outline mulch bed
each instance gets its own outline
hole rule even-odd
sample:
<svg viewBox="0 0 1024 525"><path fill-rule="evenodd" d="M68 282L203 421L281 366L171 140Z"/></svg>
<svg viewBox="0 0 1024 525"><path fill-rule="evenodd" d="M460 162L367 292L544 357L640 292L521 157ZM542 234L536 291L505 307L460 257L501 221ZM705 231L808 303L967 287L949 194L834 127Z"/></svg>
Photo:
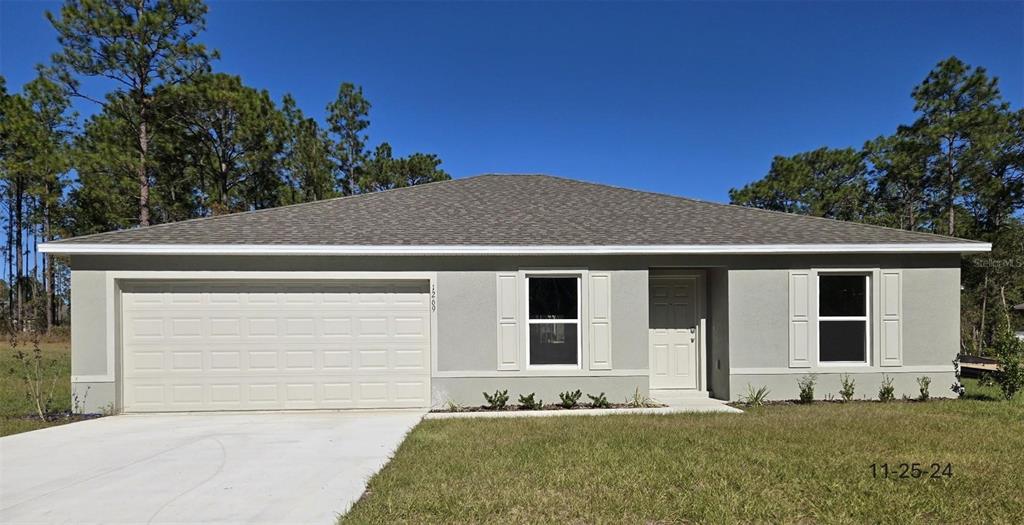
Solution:
<svg viewBox="0 0 1024 525"><path fill-rule="evenodd" d="M50 422L75 422L88 420L103 417L102 414L77 414L69 412L48 413L43 421ZM39 420L38 414L28 414L21 416L11 416L11 419L26 420Z"/></svg>
<svg viewBox="0 0 1024 525"><path fill-rule="evenodd" d="M610 403L609 406L599 408L586 405L578 405L572 408L565 408L557 404L547 404L538 409L527 409L517 405L511 405L507 406L503 409L492 409L486 406L477 406L461 407L456 410L451 410L446 408L430 410L434 413L480 412L509 412L564 411L590 410L601 409L621 409L644 408L656 408L668 406L660 403L648 403L641 406L637 406L633 404L617 403Z"/></svg>

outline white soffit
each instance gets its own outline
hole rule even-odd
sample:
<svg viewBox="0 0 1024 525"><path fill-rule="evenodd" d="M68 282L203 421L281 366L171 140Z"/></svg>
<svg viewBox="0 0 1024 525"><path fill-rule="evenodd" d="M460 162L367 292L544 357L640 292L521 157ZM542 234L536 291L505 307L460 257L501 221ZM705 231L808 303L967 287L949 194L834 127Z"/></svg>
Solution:
<svg viewBox="0 0 1024 525"><path fill-rule="evenodd" d="M38 246L42 253L74 255L79 254L102 255L352 255L565 255L639 255L660 254L673 255L696 254L817 254L840 253L979 253L991 251L991 243L964 242L958 243L815 244L713 245L553 246L537 245L520 246L502 245L379 245L374 246L356 245L306 245L272 244L258 245L232 244L227 245L179 244L98 244L76 243L45 243Z"/></svg>

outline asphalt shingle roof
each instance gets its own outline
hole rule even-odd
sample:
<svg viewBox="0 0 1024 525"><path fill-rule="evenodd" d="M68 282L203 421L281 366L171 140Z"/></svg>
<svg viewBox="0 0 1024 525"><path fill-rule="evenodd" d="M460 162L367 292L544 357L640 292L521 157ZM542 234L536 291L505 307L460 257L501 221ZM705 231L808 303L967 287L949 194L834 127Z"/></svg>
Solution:
<svg viewBox="0 0 1024 525"><path fill-rule="evenodd" d="M395 246L407 245L426 246L573 246L847 244L964 243L963 239L721 204L541 175L485 175L381 192L66 239L54 244L89 244L138 245L157 244Z"/></svg>

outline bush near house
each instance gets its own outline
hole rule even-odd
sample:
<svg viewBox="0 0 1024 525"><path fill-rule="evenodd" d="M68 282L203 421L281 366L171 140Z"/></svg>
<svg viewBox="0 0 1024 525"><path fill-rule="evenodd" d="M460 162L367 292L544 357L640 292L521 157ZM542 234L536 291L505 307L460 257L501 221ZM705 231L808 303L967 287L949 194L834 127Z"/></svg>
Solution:
<svg viewBox="0 0 1024 525"><path fill-rule="evenodd" d="M927 376L917 377L917 382L919 386L919 395L918 400L922 401L926 401L930 399L929 387L931 382L931 378Z"/></svg>
<svg viewBox="0 0 1024 525"><path fill-rule="evenodd" d="M855 389L856 381L848 374L842 374L840 379L841 383L840 395L844 402L848 402L853 400L855 393Z"/></svg>
<svg viewBox="0 0 1024 525"><path fill-rule="evenodd" d="M1018 338L1006 322L999 331L993 349L999 364L999 372L994 375L994 380L999 386L1005 399L1012 399L1024 386L1024 341Z"/></svg>
<svg viewBox="0 0 1024 525"><path fill-rule="evenodd" d="M559 394L560 400L560 405L562 408L569 409L573 408L577 406L578 402L582 395L581 389L574 391L566 391Z"/></svg>
<svg viewBox="0 0 1024 525"><path fill-rule="evenodd" d="M536 399L535 393L531 393L527 395L520 395L518 400L520 405L522 409L529 410L540 410L543 406L543 401Z"/></svg>
<svg viewBox="0 0 1024 525"><path fill-rule="evenodd" d="M14 348L6 338L0 345L0 436L8 435L76 421L83 418L69 415L72 408L70 385L70 345L68 340L63 338L39 340L39 352L37 360L34 345L21 340ZM45 396L53 398L45 410L46 419L38 418L38 405L29 392L30 386L26 384L24 367L26 363L14 355L19 351L26 353L29 366L39 365L38 370Z"/></svg>
<svg viewBox="0 0 1024 525"><path fill-rule="evenodd" d="M879 401L884 402L889 402L895 400L895 390L892 378L883 374L882 382L878 394Z"/></svg>
<svg viewBox="0 0 1024 525"><path fill-rule="evenodd" d="M610 402L607 399L604 392L600 392L597 396L588 394L587 397L591 400L590 405L591 408L610 408L611 406Z"/></svg>
<svg viewBox="0 0 1024 525"><path fill-rule="evenodd" d="M808 404L813 403L814 399L814 389L816 382L816 378L812 375L807 375L797 380L799 391L799 400L801 403Z"/></svg>
<svg viewBox="0 0 1024 525"><path fill-rule="evenodd" d="M496 390L493 394L483 393L486 403L486 408L493 410L501 410L505 408L509 398L508 391L507 389L505 390Z"/></svg>

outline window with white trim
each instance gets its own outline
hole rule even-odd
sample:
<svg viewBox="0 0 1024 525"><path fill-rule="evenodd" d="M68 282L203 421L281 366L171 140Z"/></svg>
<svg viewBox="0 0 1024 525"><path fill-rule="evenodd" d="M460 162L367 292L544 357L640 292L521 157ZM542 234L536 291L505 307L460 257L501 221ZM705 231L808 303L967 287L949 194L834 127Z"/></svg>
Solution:
<svg viewBox="0 0 1024 525"><path fill-rule="evenodd" d="M835 273L820 273L818 279L818 362L825 364L867 364L870 353L870 325L869 321L870 303L870 276L863 274Z"/></svg>
<svg viewBox="0 0 1024 525"><path fill-rule="evenodd" d="M527 276L528 350L528 362L530 366L546 366L579 367L581 352L581 311L580 276L548 275Z"/></svg>

